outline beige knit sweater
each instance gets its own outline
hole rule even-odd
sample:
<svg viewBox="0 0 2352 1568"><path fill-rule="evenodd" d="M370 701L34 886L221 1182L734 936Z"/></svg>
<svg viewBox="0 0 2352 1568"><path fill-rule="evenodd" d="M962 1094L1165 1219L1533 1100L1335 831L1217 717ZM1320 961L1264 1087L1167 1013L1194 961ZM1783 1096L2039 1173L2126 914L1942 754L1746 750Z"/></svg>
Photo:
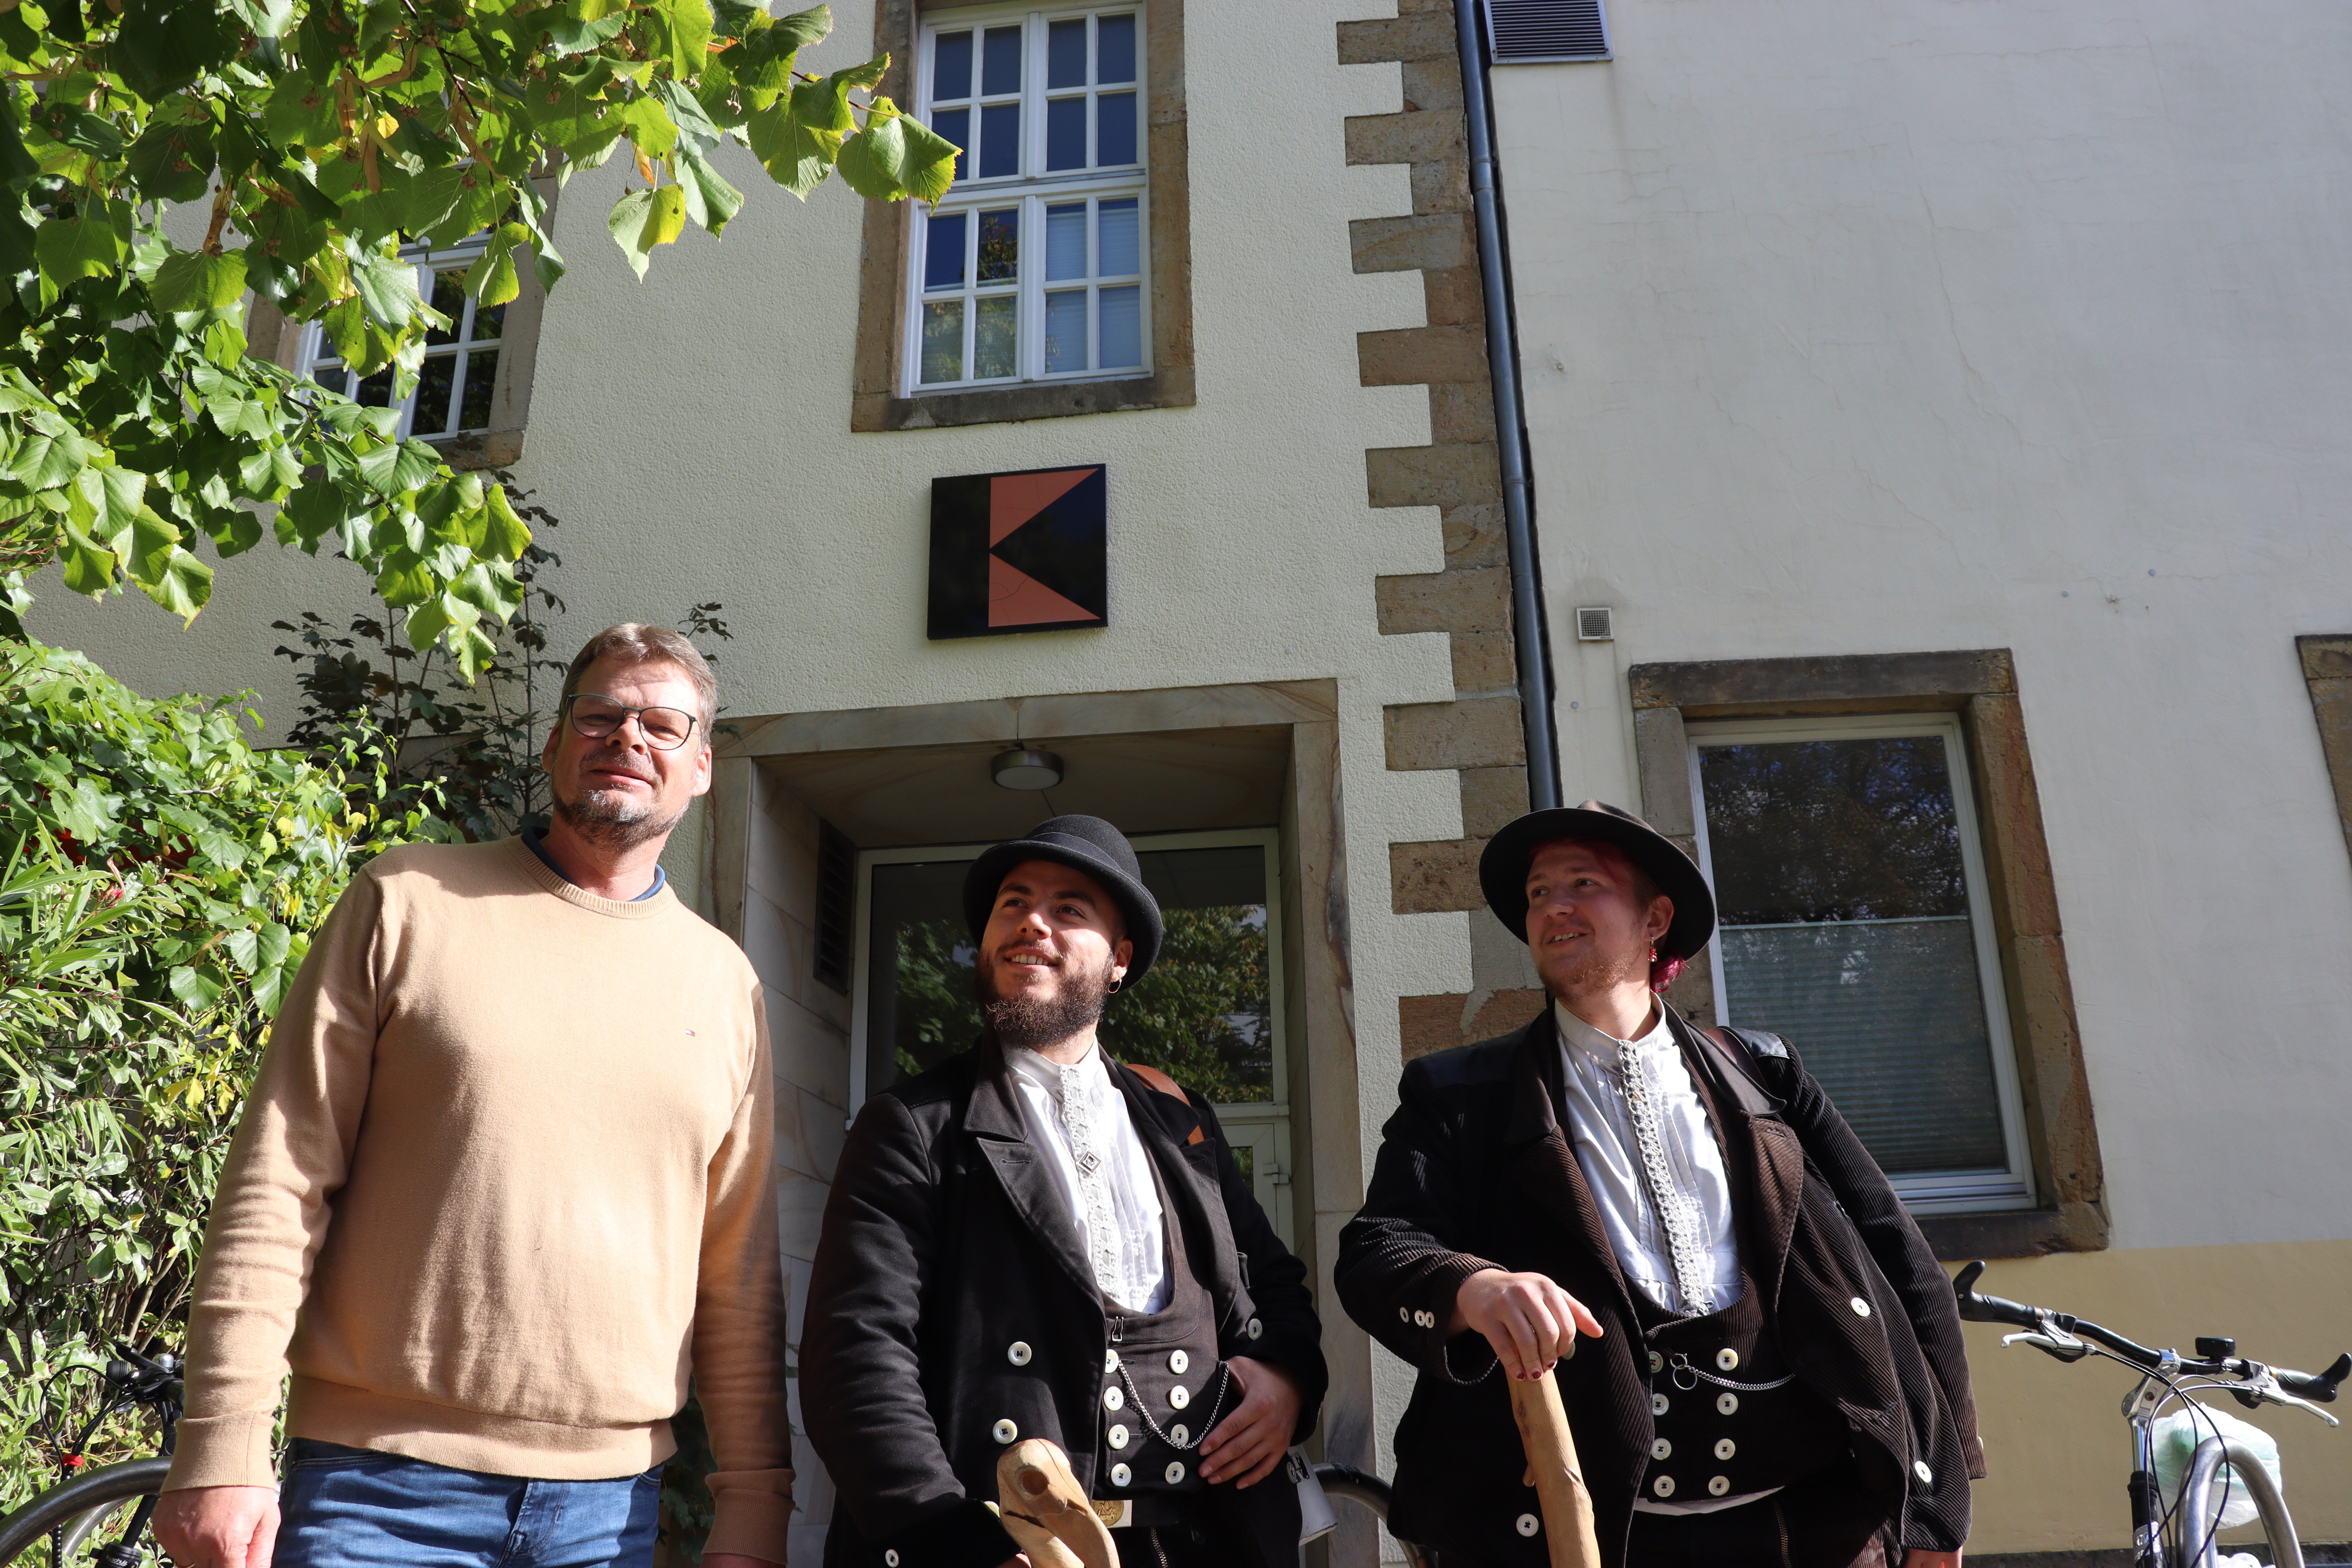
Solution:
<svg viewBox="0 0 2352 1568"><path fill-rule="evenodd" d="M269 1440L282 1379L292 1372L289 1433L478 1471L547 1479L614 1478L646 1470L675 1451L667 1424L694 1376L719 1464L710 1548L784 1562L792 1479L773 1175L770 1064L760 985L740 952L665 890L639 903L614 902L580 891L512 839L486 846L415 846L384 854L356 877L314 942L279 1015L212 1208L192 1314L188 1407L168 1486L274 1485Z"/></svg>

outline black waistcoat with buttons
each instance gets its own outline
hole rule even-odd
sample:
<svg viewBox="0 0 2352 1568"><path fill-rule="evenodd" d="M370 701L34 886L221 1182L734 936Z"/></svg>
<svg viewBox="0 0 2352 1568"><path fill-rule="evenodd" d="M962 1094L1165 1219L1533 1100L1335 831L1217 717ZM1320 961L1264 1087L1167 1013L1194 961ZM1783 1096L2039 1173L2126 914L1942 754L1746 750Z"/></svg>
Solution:
<svg viewBox="0 0 2352 1568"><path fill-rule="evenodd" d="M1108 1339L1098 1412L1100 1444L1091 1495L1099 1500L1133 1500L1140 1523L1160 1522L1173 1512L1187 1512L1206 1486L1199 1475L1198 1444L1241 1400L1239 1386L1217 1352L1213 1301L1191 1269L1181 1226L1168 1226L1164 1239L1171 1297L1161 1311L1146 1316L1106 1302Z"/></svg>
<svg viewBox="0 0 2352 1568"><path fill-rule="evenodd" d="M1113 1071L1161 1192L1175 1296L1150 1325L1105 1301L1049 1153L1032 1143L1000 1049L987 1042L867 1100L837 1163L810 1285L799 1363L803 1427L839 1492L824 1558L829 1567L951 1568L996 1568L1014 1549L993 1513L996 1464L1011 1443L1034 1436L1062 1446L1078 1482L1098 1500L1189 1491L1224 1536L1258 1543L1229 1553L1235 1563L1294 1563L1298 1525L1296 1489L1276 1479L1240 1492L1229 1482L1201 1488L1193 1472L1223 1362L1243 1355L1280 1367L1300 1386L1303 1406L1294 1443L1313 1428L1328 1378L1304 1266L1279 1240L1243 1180L1212 1108L1159 1092L1124 1068ZM1133 1389L1106 1368L1117 1350ZM1125 1450L1108 1444L1114 1424L1128 1427ZM1123 1411L1105 1407L1114 1385Z"/></svg>
<svg viewBox="0 0 2352 1568"><path fill-rule="evenodd" d="M1654 1431L1637 1498L1660 1503L1700 1503L1785 1487L1846 1459L1852 1433L1837 1410L1795 1375L1781 1353L1755 1283L1743 1268L1739 1300L1714 1312L1686 1318L1665 1311L1635 1289L1632 1301L1643 1331Z"/></svg>

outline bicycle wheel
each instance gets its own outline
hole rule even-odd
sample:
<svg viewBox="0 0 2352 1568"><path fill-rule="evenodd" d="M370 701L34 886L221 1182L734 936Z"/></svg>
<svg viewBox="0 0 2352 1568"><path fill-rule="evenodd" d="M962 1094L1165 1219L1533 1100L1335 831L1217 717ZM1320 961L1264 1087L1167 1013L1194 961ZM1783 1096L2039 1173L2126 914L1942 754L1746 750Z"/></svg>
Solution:
<svg viewBox="0 0 2352 1568"><path fill-rule="evenodd" d="M157 1456L99 1468L81 1478L55 1486L0 1522L0 1565L14 1563L23 1554L45 1542L53 1530L65 1528L74 1545L79 1545L113 1509L127 1501L159 1492L170 1468L170 1458Z"/></svg>
<svg viewBox="0 0 2352 1568"><path fill-rule="evenodd" d="M1377 1518L1385 1522L1391 1496L1390 1486L1377 1477L1349 1466L1328 1462L1315 1466L1315 1477L1328 1499L1349 1500L1368 1510ZM1425 1568L1429 1558L1420 1546L1391 1535L1404 1552L1409 1568Z"/></svg>

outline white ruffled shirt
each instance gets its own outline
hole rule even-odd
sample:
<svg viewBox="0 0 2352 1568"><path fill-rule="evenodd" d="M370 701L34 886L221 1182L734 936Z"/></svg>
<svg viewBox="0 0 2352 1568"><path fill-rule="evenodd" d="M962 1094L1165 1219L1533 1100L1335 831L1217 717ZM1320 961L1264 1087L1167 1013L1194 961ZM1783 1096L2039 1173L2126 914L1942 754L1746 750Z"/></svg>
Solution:
<svg viewBox="0 0 2352 1568"><path fill-rule="evenodd" d="M1166 1266L1163 1213L1149 1155L1097 1041L1079 1063L1066 1067L1026 1048L1008 1048L1005 1053L1032 1142L1044 1151L1075 1218L1097 1284L1109 1300L1131 1311L1149 1315L1164 1310L1173 1292Z"/></svg>
<svg viewBox="0 0 2352 1568"><path fill-rule="evenodd" d="M1637 1041L1621 1041L1585 1023L1555 1002L1570 1137L1606 1237L1628 1283L1666 1310L1692 1317L1717 1310L1737 1301L1742 1291L1728 1180L1721 1152L1661 1005L1653 1027ZM1685 1514L1721 1511L1759 1500L1775 1489L1682 1503L1636 1498L1636 1511Z"/></svg>
<svg viewBox="0 0 2352 1568"><path fill-rule="evenodd" d="M1717 1310L1737 1301L1741 1292L1729 1184L1721 1151L1662 1006L1651 1029L1636 1041L1620 1041L1554 1005L1564 1059L1564 1084L1571 1142L1609 1242L1627 1281L1667 1310L1692 1317Z"/></svg>

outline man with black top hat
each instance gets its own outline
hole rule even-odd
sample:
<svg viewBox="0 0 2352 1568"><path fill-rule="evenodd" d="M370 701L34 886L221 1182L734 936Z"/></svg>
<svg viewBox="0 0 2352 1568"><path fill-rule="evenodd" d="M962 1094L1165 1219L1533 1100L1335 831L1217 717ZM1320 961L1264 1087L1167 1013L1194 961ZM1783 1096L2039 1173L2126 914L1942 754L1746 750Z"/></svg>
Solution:
<svg viewBox="0 0 2352 1568"><path fill-rule="evenodd" d="M997 1462L1010 1444L1037 1436L1059 1445L1133 1568L1295 1563L1301 1514L1285 1456L1314 1426L1328 1377L1303 1264L1284 1247L1247 1188L1213 1110L1160 1072L1109 1062L1095 1034L1106 1000L1150 969L1163 935L1160 914L1126 837L1100 818L1062 816L978 857L963 888L986 1033L972 1047L865 1104L840 1158L814 1267L799 1364L803 1423L840 1495L824 1554L829 1568L1000 1568L1017 1550L994 1513Z"/></svg>
<svg viewBox="0 0 2352 1568"><path fill-rule="evenodd" d="M1342 1233L1336 1281L1349 1315L1420 1373L1398 1434L1391 1530L1438 1550L1441 1567L1545 1563L1544 1529L1503 1379L1557 1375L1589 1487L1604 1563L1643 1568L1695 1563L1819 1568L1955 1568L1969 1528L1970 1479L1984 1472L1953 1293L1929 1248L1869 1154L1782 1040L1753 1030L1694 1028L1658 995L1715 927L1711 892L1691 858L1630 812L1592 802L1523 816L1493 838L1481 858L1482 890L1497 918L1528 943L1552 1005L1512 1036L1419 1058L1407 1067L1362 1210Z"/></svg>

